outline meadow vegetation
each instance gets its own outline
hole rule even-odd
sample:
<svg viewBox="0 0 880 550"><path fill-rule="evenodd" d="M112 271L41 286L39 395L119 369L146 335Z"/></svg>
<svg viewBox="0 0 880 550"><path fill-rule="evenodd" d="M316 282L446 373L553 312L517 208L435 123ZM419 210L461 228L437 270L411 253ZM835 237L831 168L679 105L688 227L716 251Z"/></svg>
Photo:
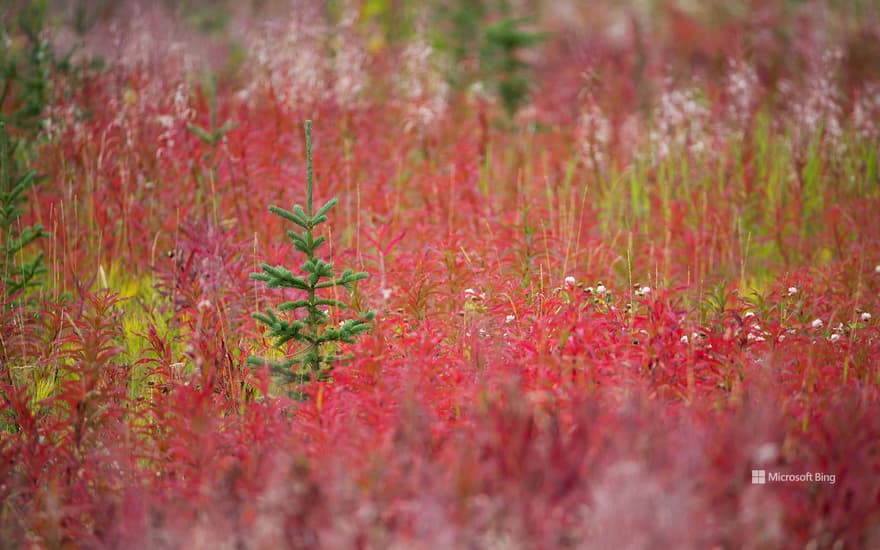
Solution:
<svg viewBox="0 0 880 550"><path fill-rule="evenodd" d="M880 12L874 1L785 1L368 0L213 2L58 2L30 0L0 6L0 299L0 546L22 548L870 548L880 546ZM835 481L752 484L752 471L833 474Z"/></svg>

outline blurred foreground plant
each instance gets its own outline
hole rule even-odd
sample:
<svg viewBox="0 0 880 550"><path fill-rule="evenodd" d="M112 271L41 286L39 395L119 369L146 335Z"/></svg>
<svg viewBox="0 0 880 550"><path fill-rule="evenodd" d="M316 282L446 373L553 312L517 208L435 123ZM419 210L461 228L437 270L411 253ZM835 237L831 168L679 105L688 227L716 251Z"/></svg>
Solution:
<svg viewBox="0 0 880 550"><path fill-rule="evenodd" d="M272 205L270 211L300 227L303 232L288 230L287 234L292 240L296 249L307 257L301 266L302 276L295 275L282 266L261 265L263 272L251 274L251 278L265 282L268 288L289 288L305 293L305 298L285 302L278 306L277 312L270 308L263 313L254 313L253 317L270 327L268 335L274 338L276 347L280 347L292 340L306 344L303 352L283 361L272 361L251 357L248 362L255 365L268 364L273 373L280 376L285 383L307 383L313 375L318 379L326 379L337 358L333 344L354 343L356 336L368 330L373 313L369 312L356 319L345 320L334 327L328 327L329 308L346 308L345 304L337 299L319 297L319 291L339 286L349 289L357 281L368 277L368 273L346 270L337 278L332 265L315 255L325 238L314 234L314 228L327 220L327 213L338 201L334 197L316 211L313 211L313 177L311 147L311 120L306 123L307 179L307 197L305 210L298 203L291 211ZM279 313L300 310L306 314L302 320L287 320L279 317ZM293 367L298 364L299 368L294 371Z"/></svg>

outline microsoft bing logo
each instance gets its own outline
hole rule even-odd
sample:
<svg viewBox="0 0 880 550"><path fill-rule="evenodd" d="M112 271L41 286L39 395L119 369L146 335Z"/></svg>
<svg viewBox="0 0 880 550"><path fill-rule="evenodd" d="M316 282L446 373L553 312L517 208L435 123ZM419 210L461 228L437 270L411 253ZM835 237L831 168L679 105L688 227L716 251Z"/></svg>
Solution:
<svg viewBox="0 0 880 550"><path fill-rule="evenodd" d="M822 472L788 473L781 473L777 471L772 471L768 473L766 470L751 470L751 484L768 484L768 482L776 483L781 482L812 482L836 484L836 475Z"/></svg>

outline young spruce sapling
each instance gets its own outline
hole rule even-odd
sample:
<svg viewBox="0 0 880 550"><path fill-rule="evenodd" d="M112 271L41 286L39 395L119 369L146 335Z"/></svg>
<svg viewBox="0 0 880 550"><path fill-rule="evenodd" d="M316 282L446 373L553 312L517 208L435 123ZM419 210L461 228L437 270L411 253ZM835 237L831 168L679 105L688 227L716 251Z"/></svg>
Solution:
<svg viewBox="0 0 880 550"><path fill-rule="evenodd" d="M302 275L296 275L284 267L261 263L262 273L251 273L251 278L265 282L268 288L289 288L302 292L303 298L281 303L275 312L271 307L264 312L253 313L253 317L269 327L268 335L274 339L277 348L292 340L306 345L301 353L282 361L273 361L250 357L249 363L257 365L268 364L272 372L280 377L284 383L305 384L313 378L325 380L338 357L335 351L339 343L354 343L357 336L369 329L374 314L369 312L357 318L345 320L334 326L329 326L329 308L345 309L346 305L341 301L321 296L328 289L341 286L350 291L354 283L368 277L368 273L346 270L339 276L335 275L333 264L323 260L315 254L326 239L322 236L315 236L315 227L327 221L327 213L338 201L333 197L317 211L313 211L313 180L311 138L311 120L305 126L307 165L307 196L305 209L297 203L291 211L272 205L268 210L296 225L301 231L288 230L287 234L293 242L294 248L307 257L300 268ZM303 312L299 319L286 319L283 314L299 310Z"/></svg>

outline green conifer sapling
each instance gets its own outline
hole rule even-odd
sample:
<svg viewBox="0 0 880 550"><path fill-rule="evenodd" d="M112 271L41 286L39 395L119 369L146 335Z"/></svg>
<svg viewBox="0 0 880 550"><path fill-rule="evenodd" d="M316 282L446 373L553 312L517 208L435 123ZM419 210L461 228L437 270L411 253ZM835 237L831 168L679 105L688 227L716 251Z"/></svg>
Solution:
<svg viewBox="0 0 880 550"><path fill-rule="evenodd" d="M23 141L12 142L4 121L0 120L0 270L5 287L5 293L2 298L4 308L10 308L15 301L10 299L15 295L39 284L39 276L46 272L42 252L38 253L29 260L25 259L24 249L38 239L47 235L40 224L22 227L20 219L22 215L22 206L26 200L26 193L38 182L39 177L35 171L21 166L22 163L16 155L16 149Z"/></svg>
<svg viewBox="0 0 880 550"><path fill-rule="evenodd" d="M251 278L265 282L268 288L290 288L304 293L304 298L282 303L275 311L270 308L252 316L269 327L268 335L274 338L277 348L292 340L305 344L304 350L296 356L283 361L268 361L256 358L249 359L250 364L268 364L273 373L281 376L284 382L306 383L314 376L318 379L325 379L337 358L335 350L338 343L354 343L356 336L368 330L374 313L370 312L358 318L345 320L336 326L329 326L328 308L345 309L346 305L341 301L321 296L322 291L339 286L349 290L356 281L367 278L368 273L346 270L337 277L332 264L324 261L315 254L326 238L314 235L314 228L327 221L327 213L338 201L334 197L313 213L313 178L311 144L311 120L305 124L307 163L307 195L305 211L298 203L291 211L272 205L268 210L300 227L301 231L288 230L287 235L292 239L295 249L307 257L300 269L303 275L296 275L284 267L261 264L263 272L251 274ZM282 314L299 310L304 312L300 319L284 319ZM298 364L298 370L292 370Z"/></svg>

